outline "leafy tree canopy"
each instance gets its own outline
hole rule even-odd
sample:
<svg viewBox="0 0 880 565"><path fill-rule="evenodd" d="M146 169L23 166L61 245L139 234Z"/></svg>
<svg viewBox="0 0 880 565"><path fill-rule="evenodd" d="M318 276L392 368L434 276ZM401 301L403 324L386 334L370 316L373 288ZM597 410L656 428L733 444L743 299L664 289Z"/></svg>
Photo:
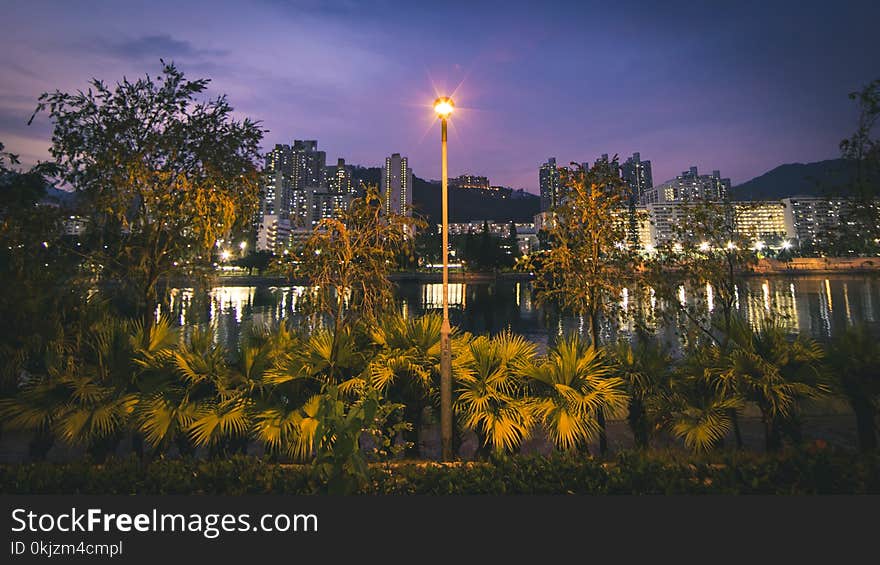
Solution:
<svg viewBox="0 0 880 565"><path fill-rule="evenodd" d="M88 255L97 274L106 279L125 281L134 292L147 321L158 302L157 285L162 277L178 272L189 272L208 263L215 242L252 217L258 198L257 163L263 130L251 119L236 120L225 96L199 101L210 82L206 79L188 80L176 66L163 62L160 74L154 79L148 75L133 82L126 78L112 86L93 78L87 91L43 93L34 115L46 110L54 125L51 152L58 167L60 180L81 194L82 214L89 219Z"/></svg>

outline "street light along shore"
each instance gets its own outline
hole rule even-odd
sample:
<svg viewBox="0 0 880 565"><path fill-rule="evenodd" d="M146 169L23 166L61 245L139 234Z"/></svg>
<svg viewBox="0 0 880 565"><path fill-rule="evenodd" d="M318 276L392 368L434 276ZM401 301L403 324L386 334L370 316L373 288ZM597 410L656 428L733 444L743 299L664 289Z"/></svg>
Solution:
<svg viewBox="0 0 880 565"><path fill-rule="evenodd" d="M447 121L454 108L454 101L449 97L438 97L434 103L434 110L441 122L441 156L442 202L442 288L443 318L441 328L440 381L441 445L441 460L448 461L453 460L452 437L452 428L453 424L450 332L448 305L449 292L448 287L448 182L447 155Z"/></svg>

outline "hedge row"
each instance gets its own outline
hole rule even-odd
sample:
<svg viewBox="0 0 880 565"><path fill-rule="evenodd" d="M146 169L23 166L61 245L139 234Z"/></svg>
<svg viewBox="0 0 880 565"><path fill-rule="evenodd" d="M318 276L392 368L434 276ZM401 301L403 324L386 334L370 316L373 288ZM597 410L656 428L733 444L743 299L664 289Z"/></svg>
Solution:
<svg viewBox="0 0 880 565"><path fill-rule="evenodd" d="M728 453L702 458L653 453L625 452L604 460L583 456L519 456L495 461L446 464L428 463L401 463L374 465L362 490L364 494L842 494L880 493L880 454L862 454L814 448L771 455ZM241 456L225 460L160 460L144 463L134 458L94 465L84 461L62 464L41 463L0 466L0 493L9 494L309 494L322 492L326 485L316 484L307 466L277 465L255 458Z"/></svg>

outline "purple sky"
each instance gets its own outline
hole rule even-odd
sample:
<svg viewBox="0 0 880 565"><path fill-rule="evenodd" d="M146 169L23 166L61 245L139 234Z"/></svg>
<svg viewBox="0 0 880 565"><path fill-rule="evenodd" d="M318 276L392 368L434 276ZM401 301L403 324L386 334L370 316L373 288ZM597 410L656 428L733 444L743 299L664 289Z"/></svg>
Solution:
<svg viewBox="0 0 880 565"><path fill-rule="evenodd" d="M738 184L785 162L809 162L838 156L837 143L855 128L856 111L846 94L880 75L876 36L880 2L574 2L441 2L431 9L418 2L298 2L260 1L46 2L30 0L3 6L0 31L0 140L28 164L47 157L51 128L45 116L25 126L42 91L82 89L91 76L110 81L159 71L159 57L174 61L191 77L209 77L213 93L226 92L239 114L261 120L268 130L265 147L295 139L318 139L330 162L341 156L353 163L376 166L392 151L409 155L415 174L424 178L439 178L439 129L429 109L435 94L455 91L458 107L450 135L450 175L468 172L488 175L493 183L537 191L538 165L552 155L562 162L593 160L601 153L628 155L635 151L653 162L655 183L665 180L694 164L706 171L717 169Z"/></svg>

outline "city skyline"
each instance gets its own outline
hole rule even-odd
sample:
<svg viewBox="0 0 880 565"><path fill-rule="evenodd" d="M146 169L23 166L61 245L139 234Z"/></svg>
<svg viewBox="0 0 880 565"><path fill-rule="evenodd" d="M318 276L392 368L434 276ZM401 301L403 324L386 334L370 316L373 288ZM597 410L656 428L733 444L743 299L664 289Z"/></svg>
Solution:
<svg viewBox="0 0 880 565"><path fill-rule="evenodd" d="M880 62L871 59L871 32L880 8L864 1L826 7L815 3L780 3L760 12L752 6L697 7L671 3L659 8L632 5L564 4L542 11L512 2L503 11L488 5L447 3L441 11L383 2L366 8L346 4L261 2L247 5L233 2L156 4L148 11L129 6L124 12L110 2L92 2L87 9L47 1L9 6L4 13L0 45L6 54L0 68L8 81L0 87L0 140L28 164L47 156L51 129L45 115L26 125L42 91L84 89L92 76L110 82L159 72L159 57L175 61L188 76L211 78L211 94L227 93L238 114L260 120L268 131L262 150L297 139L319 139L328 156L344 157L348 163L379 167L391 152L406 154L415 175L429 180L440 175L430 103L438 93L456 93L457 112L450 122L450 174L484 174L495 184L538 192L538 167L553 155L561 165L606 153L619 155L621 162L636 151L652 162L654 183L665 182L693 165L704 171L720 170L736 185L784 163L838 158L837 143L856 127L856 107L846 96L880 72ZM834 34L846 34L848 42L825 41Z"/></svg>

